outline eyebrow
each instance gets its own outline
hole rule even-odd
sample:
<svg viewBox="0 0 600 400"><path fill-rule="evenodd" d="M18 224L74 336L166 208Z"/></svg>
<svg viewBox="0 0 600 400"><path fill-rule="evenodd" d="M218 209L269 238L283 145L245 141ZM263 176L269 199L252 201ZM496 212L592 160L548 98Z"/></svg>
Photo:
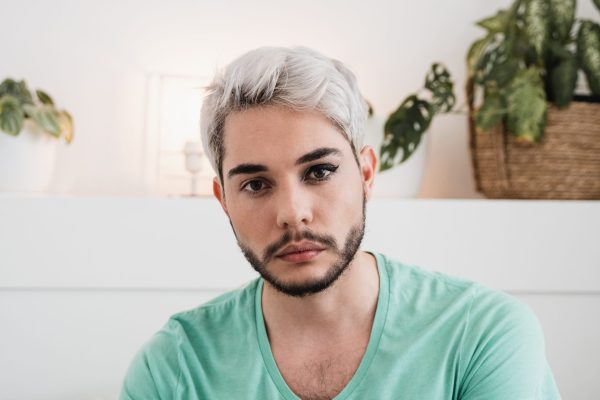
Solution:
<svg viewBox="0 0 600 400"><path fill-rule="evenodd" d="M295 165L299 165L320 159L329 155L334 155L341 156L341 151L335 148L323 147L325 148L319 148L306 154L302 156L296 160Z"/></svg>
<svg viewBox="0 0 600 400"><path fill-rule="evenodd" d="M342 154L340 150L333 148L323 147L325 148L319 148L303 155L295 161L295 165L303 164L317 160L330 155L336 155L340 156ZM227 176L230 178L236 175L243 174L250 174L268 171L267 166L260 164L256 164L244 163L246 164L241 164L229 170Z"/></svg>
<svg viewBox="0 0 600 400"><path fill-rule="evenodd" d="M229 178L239 174L251 174L259 172L264 172L269 169L264 165L258 164L241 164L229 170L228 175Z"/></svg>

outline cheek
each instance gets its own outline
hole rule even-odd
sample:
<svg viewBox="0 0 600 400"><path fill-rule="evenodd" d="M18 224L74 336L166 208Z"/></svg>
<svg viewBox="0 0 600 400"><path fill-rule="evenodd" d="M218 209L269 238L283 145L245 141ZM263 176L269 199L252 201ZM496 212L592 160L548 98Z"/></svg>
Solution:
<svg viewBox="0 0 600 400"><path fill-rule="evenodd" d="M229 209L229 217L239 239L250 245L262 243L263 238L267 236L269 231L267 222L272 220L272 216L268 214L270 207L255 207L251 202L233 201Z"/></svg>
<svg viewBox="0 0 600 400"><path fill-rule="evenodd" d="M349 174L338 180L325 191L319 199L317 210L318 219L326 223L326 228L335 229L338 227L342 231L355 223L357 218L362 218L363 189L360 181L356 174Z"/></svg>

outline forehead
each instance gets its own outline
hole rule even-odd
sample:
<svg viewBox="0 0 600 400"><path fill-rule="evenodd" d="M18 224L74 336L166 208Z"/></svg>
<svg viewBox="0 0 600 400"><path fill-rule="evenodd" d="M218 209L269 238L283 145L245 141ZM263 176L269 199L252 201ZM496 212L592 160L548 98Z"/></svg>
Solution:
<svg viewBox="0 0 600 400"><path fill-rule="evenodd" d="M352 150L349 142L345 135L326 117L318 111L296 111L280 106L261 106L242 111L234 112L226 118L224 126L224 151L223 166L244 163L258 163L265 164L271 162L291 161L304 154L320 147L331 147L336 148L346 155L352 156Z"/></svg>

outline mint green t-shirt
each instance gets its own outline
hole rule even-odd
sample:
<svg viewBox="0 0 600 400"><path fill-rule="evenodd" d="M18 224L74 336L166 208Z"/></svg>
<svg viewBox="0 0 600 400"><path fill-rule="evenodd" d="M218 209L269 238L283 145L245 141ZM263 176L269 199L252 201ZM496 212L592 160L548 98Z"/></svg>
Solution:
<svg viewBox="0 0 600 400"><path fill-rule="evenodd" d="M458 399L513 400L556 399L560 398L545 356L543 333L535 316L526 306L509 296L472 283L390 260L376 253L380 282L377 308L367 349L358 368L349 383L334 399L394 399L437 400ZM192 310L174 315L160 331L138 352L127 373L121 393L121 400L184 399L299 399L287 385L278 369L271 350L264 323L261 304L263 280L258 278L243 288L223 295Z"/></svg>

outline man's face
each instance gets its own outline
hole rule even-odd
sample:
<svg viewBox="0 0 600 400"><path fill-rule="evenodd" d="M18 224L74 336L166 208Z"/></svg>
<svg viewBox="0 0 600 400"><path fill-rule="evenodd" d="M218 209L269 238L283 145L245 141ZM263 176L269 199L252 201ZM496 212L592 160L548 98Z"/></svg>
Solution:
<svg viewBox="0 0 600 400"><path fill-rule="evenodd" d="M364 206L372 181L375 159L372 149L366 148L360 153L361 166L357 165L351 146L343 134L324 116L317 111L297 112L280 106L264 106L234 113L227 117L224 128L223 189L215 178L214 192L228 215L239 245L248 260L264 279L281 292L295 296L302 296L318 292L330 286L338 278L353 259L364 234Z"/></svg>

